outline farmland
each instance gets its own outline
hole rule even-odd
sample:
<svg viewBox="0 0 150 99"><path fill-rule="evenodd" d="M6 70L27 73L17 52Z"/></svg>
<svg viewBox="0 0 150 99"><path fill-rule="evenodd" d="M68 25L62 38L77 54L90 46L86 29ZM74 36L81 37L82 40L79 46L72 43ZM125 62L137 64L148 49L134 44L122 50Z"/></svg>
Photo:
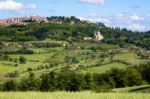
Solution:
<svg viewBox="0 0 150 99"><path fill-rule="evenodd" d="M5 93L0 93L0 99L148 99L150 98L150 94L146 93L145 94L139 93L102 93L86 92L55 92L49 93L33 92L3 92Z"/></svg>
<svg viewBox="0 0 150 99"><path fill-rule="evenodd" d="M33 51L33 54L8 54L8 57L12 60L17 60L15 61L0 61L0 75L2 78L9 73L12 73L16 71L18 72L20 76L24 76L29 68L36 74L42 73L46 71L48 72L52 70L55 70L60 71L62 67L64 67L69 64L71 67L69 68L78 68L80 65L84 67L84 69L79 70L83 73L104 73L112 68L117 68L124 69L131 66L132 65L136 65L145 62L149 60L141 59L139 59L137 55L134 51L135 50L129 51L129 49L128 48L120 49L113 49L112 45L103 44L99 46L105 47L103 46L107 47L108 51L106 51L102 53L102 50L94 52L93 50L86 48L88 49L83 49L77 48L80 44L80 46L85 44L83 43L76 43L75 49L73 50L68 50L64 47L63 46L59 47L49 48L27 48L32 51ZM117 53L119 54L114 55L112 59L110 61L109 50L115 50L114 51L114 52L119 50L121 51ZM18 62L20 56L22 56L26 59L26 63L24 64L20 64L19 61ZM67 56L68 57L72 58L73 57L78 61L76 62L70 62L73 60L65 60ZM119 60L124 61L129 64L125 64L117 61L111 62L109 62L114 60ZM62 42L54 41L47 41L50 43L62 43L63 41ZM88 44L88 47L93 46L91 42L91 45ZM49 66L51 65L55 64L54 65L56 64L56 66ZM122 52L126 50L127 52L124 53ZM29 44L33 42L28 42ZM45 41L40 41L43 42L47 42Z"/></svg>

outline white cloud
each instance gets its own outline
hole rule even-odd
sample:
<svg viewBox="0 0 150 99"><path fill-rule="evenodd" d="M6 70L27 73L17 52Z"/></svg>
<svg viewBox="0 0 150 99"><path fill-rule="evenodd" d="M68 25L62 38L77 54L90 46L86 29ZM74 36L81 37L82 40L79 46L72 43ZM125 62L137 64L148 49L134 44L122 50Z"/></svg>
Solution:
<svg viewBox="0 0 150 99"><path fill-rule="evenodd" d="M23 9L24 6L22 6L24 5L18 2L16 2L12 0L4 0L6 1L2 0L4 1L0 1L0 10L9 10L18 11L22 9Z"/></svg>
<svg viewBox="0 0 150 99"><path fill-rule="evenodd" d="M116 27L125 28L135 31L146 31L150 30L149 21L150 23L150 16L149 16L150 14L145 15L141 15L134 13L119 13L115 15L107 16L101 16L97 14L93 13L91 14L88 16L87 15L87 19L93 22L101 22L105 24L107 26L112 27Z"/></svg>
<svg viewBox="0 0 150 99"><path fill-rule="evenodd" d="M21 11L27 9L35 9L36 7L36 5L35 4L31 4L25 5L19 2L17 2L14 0L0 0L0 11Z"/></svg>
<svg viewBox="0 0 150 99"><path fill-rule="evenodd" d="M36 5L34 4L29 4L29 6L28 4L26 8L31 9L35 9L36 7Z"/></svg>
<svg viewBox="0 0 150 99"><path fill-rule="evenodd" d="M131 20L139 21L137 20L141 20L145 19L136 14L133 15L130 15L129 18Z"/></svg>
<svg viewBox="0 0 150 99"><path fill-rule="evenodd" d="M146 16L140 15L139 15L135 13L131 14L133 13L120 13L116 15L115 14L115 18L114 16L111 20L113 20L113 24L110 25L113 26L118 26L118 27L130 29L134 31L145 31L149 30L148 25L146 20Z"/></svg>
<svg viewBox="0 0 150 99"><path fill-rule="evenodd" d="M95 13L91 13L88 17L88 20L92 22L100 22L105 23L105 25L111 24L111 20L108 19L108 18L100 16Z"/></svg>
<svg viewBox="0 0 150 99"><path fill-rule="evenodd" d="M133 24L129 24L128 27L129 29L137 31L137 30L140 31L144 31L146 27L144 25L137 23L131 23Z"/></svg>
<svg viewBox="0 0 150 99"><path fill-rule="evenodd" d="M104 5L106 0L79 0L80 2L87 3L96 4L100 5Z"/></svg>
<svg viewBox="0 0 150 99"><path fill-rule="evenodd" d="M136 14L124 13L120 13L116 15L115 14L115 18L120 21L127 21L125 22L134 21L141 21L145 19L144 17Z"/></svg>
<svg viewBox="0 0 150 99"><path fill-rule="evenodd" d="M94 22L100 22L105 23L105 25L111 24L111 20L110 20L106 18L98 17L100 18L95 18L89 19L89 21Z"/></svg>

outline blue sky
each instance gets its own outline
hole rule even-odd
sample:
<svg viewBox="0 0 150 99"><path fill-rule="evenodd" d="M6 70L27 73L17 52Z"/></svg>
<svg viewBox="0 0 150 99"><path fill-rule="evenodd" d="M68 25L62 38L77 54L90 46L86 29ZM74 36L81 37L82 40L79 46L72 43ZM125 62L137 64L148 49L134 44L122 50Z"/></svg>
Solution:
<svg viewBox="0 0 150 99"><path fill-rule="evenodd" d="M47 16L75 16L81 19L84 19L89 20L95 22L97 21L105 23L108 26L113 27L117 27L126 28L137 31L145 31L150 30L150 10L149 3L150 5L150 0L0 0L0 19L4 19L9 17L22 16L36 15Z"/></svg>

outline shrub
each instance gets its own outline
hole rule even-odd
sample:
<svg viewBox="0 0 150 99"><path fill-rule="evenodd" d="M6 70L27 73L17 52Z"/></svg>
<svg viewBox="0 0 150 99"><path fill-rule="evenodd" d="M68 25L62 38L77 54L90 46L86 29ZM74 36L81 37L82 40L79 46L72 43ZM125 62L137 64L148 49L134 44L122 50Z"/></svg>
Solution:
<svg viewBox="0 0 150 99"><path fill-rule="evenodd" d="M22 79L20 83L19 90L24 91L39 91L40 89L40 83L41 83L39 79L35 78L34 74L32 73L31 72L28 78L26 78Z"/></svg>
<svg viewBox="0 0 150 99"><path fill-rule="evenodd" d="M16 81L13 80L9 80L5 82L3 86L3 90L6 91L17 91L18 85Z"/></svg>
<svg viewBox="0 0 150 99"><path fill-rule="evenodd" d="M143 84L142 83L142 77L140 73L137 69L127 69L126 72L127 78L127 82L128 86L135 86Z"/></svg>
<svg viewBox="0 0 150 99"><path fill-rule="evenodd" d="M26 59L22 56L20 56L19 59L20 64L25 64L26 63Z"/></svg>

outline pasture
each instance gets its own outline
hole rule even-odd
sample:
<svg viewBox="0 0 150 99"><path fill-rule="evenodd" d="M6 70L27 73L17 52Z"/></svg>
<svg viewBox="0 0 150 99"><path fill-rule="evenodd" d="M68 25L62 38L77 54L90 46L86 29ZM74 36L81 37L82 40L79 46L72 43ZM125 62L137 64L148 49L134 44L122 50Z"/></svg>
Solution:
<svg viewBox="0 0 150 99"><path fill-rule="evenodd" d="M1 92L0 95L0 99L150 99L150 94L146 93L142 94L143 93L102 93L86 92L50 92L52 93L48 92Z"/></svg>

